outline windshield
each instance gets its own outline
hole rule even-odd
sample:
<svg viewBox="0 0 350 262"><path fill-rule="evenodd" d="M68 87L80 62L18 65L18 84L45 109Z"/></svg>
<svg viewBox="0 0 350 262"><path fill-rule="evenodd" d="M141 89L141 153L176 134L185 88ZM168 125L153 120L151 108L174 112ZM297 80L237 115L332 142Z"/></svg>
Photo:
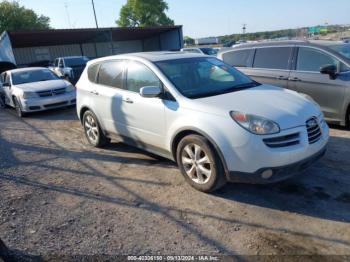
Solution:
<svg viewBox="0 0 350 262"><path fill-rule="evenodd" d="M204 54L209 55L217 55L218 51L212 48L200 48L200 49Z"/></svg>
<svg viewBox="0 0 350 262"><path fill-rule="evenodd" d="M26 84L27 83L37 82L44 81L55 80L60 79L53 72L48 69L42 69L38 70L34 70L19 72L12 73L12 81L14 85Z"/></svg>
<svg viewBox="0 0 350 262"><path fill-rule="evenodd" d="M189 58L173 60L161 61L156 63L160 69L172 82L179 91L180 93L189 98L196 98L212 96L236 91L247 88L258 86L259 84L232 67L215 58L204 58Z"/></svg>
<svg viewBox="0 0 350 262"><path fill-rule="evenodd" d="M338 53L349 59L350 59L350 43L345 43L347 44L342 44L330 46L330 48L337 52Z"/></svg>
<svg viewBox="0 0 350 262"><path fill-rule="evenodd" d="M67 67L71 67L82 66L86 66L86 64L88 61L89 60L85 57L78 57L76 58L64 58L66 68Z"/></svg>

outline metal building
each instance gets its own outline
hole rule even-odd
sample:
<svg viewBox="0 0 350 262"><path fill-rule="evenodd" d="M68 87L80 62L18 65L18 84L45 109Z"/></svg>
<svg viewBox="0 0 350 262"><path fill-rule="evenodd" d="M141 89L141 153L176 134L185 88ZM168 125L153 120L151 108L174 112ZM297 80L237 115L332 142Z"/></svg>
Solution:
<svg viewBox="0 0 350 262"><path fill-rule="evenodd" d="M178 50L183 47L183 41L182 26L163 26L161 27L125 28L76 29L62 29L50 30L28 31L15 31L3 32L0 36L0 62L11 62L19 66L37 65L44 62L53 61L56 57L69 56L86 56L90 58L94 58L112 55L132 52L153 51Z"/></svg>

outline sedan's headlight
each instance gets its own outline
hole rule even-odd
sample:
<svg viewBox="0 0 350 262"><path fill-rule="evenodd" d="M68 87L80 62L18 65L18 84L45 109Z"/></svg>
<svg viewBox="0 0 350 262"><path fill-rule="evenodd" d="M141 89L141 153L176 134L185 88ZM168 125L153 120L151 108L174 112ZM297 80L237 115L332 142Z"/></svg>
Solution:
<svg viewBox="0 0 350 262"><path fill-rule="evenodd" d="M71 92L75 91L75 87L72 85L68 85L66 88L66 92Z"/></svg>
<svg viewBox="0 0 350 262"><path fill-rule="evenodd" d="M40 97L36 94L38 93L33 92L25 91L27 92L23 92L23 99L27 99Z"/></svg>
<svg viewBox="0 0 350 262"><path fill-rule="evenodd" d="M250 132L255 133L253 134L263 135L279 133L280 132L280 128L278 124L270 120L259 116L233 111L229 113L233 120L234 120L242 127Z"/></svg>

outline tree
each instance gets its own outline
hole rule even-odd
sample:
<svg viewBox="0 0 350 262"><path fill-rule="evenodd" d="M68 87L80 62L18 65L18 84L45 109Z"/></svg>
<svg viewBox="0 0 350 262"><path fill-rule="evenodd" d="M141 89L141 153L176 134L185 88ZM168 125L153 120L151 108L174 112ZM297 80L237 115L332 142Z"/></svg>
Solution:
<svg viewBox="0 0 350 262"><path fill-rule="evenodd" d="M30 9L26 9L24 6L20 6L18 2L14 1L10 2L11 1L2 1L0 4L0 35L3 31L18 30L26 30L45 29L49 29L50 25L49 24L50 20L48 17L41 15L37 15L34 11Z"/></svg>
<svg viewBox="0 0 350 262"><path fill-rule="evenodd" d="M127 0L127 3L121 8L120 13L120 18L116 22L119 26L126 27L136 27L155 26L159 26L174 25L174 21L168 17L165 13L168 9L168 4L163 0Z"/></svg>
<svg viewBox="0 0 350 262"><path fill-rule="evenodd" d="M195 44L195 40L192 38L188 36L185 36L184 39L184 43L186 46L189 45L194 45Z"/></svg>

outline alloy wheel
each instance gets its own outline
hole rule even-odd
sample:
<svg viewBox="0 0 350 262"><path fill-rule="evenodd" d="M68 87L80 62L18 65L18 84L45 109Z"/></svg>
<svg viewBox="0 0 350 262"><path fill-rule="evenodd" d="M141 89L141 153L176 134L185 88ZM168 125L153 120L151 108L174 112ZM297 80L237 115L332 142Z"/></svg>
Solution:
<svg viewBox="0 0 350 262"><path fill-rule="evenodd" d="M91 115L87 115L85 119L84 128L85 126L85 131L89 140L93 143L96 144L99 138L99 131L98 126L95 120Z"/></svg>
<svg viewBox="0 0 350 262"><path fill-rule="evenodd" d="M198 145L193 143L185 146L183 149L181 156L182 164L186 173L192 181L199 184L203 184L207 183L210 178L212 174L212 164L209 158L204 150Z"/></svg>

